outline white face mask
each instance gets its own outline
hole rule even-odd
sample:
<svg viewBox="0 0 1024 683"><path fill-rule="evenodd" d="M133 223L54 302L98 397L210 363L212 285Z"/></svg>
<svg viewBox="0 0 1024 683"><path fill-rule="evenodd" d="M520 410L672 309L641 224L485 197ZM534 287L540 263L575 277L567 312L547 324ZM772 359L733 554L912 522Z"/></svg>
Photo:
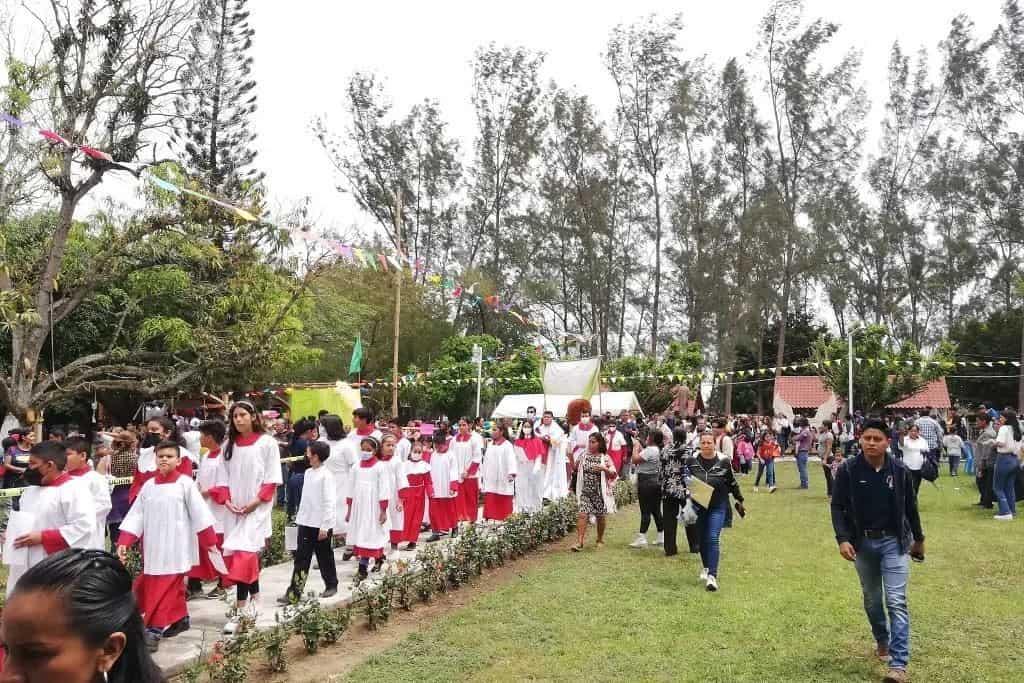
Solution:
<svg viewBox="0 0 1024 683"><path fill-rule="evenodd" d="M374 453L372 452L360 451L360 461L366 461L374 457Z"/></svg>
<svg viewBox="0 0 1024 683"><path fill-rule="evenodd" d="M580 419L580 424L585 425L591 424L590 423L590 419L592 419L588 416L582 416Z"/></svg>
<svg viewBox="0 0 1024 683"><path fill-rule="evenodd" d="M410 460L417 462L422 460L422 452L414 451L410 453Z"/></svg>

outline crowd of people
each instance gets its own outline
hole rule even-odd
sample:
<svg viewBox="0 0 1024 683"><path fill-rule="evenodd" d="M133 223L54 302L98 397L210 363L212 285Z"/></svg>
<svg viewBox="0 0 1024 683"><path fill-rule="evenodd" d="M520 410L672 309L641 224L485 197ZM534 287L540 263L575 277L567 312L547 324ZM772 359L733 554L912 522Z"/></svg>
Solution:
<svg viewBox="0 0 1024 683"><path fill-rule="evenodd" d="M856 563L879 656L888 658L897 681L909 658L909 617L905 606L906 557L923 558L923 534L916 504L921 481L935 481L943 454L952 477L960 476L961 460L975 471L983 508L998 505L997 521L1014 519L1022 434L1014 411L979 410L972 421L953 415L942 421L933 413L897 416L888 424L856 415L812 425L807 417L697 416L592 413L585 404L565 421L532 407L522 420L378 421L369 409L357 408L348 420L325 412L290 422L267 415L247 401L237 401L222 419L153 415L143 425L98 432L92 441L74 430L52 430L37 444L32 430L12 430L4 444L4 487L22 489L9 499L7 604L3 628L9 667L19 663L18 632L32 616L18 610L20 597L46 590L67 596L68 629L79 623L77 592L125 587L125 569L132 547L142 554L142 574L133 584L132 613L118 611L115 640L104 626L82 632L91 644L104 643L113 657L96 659L99 672L134 671L142 681L152 664L132 640L140 634L146 651L189 628L188 601L201 598L220 599L234 588L236 613L224 627L229 635L259 610L261 553L272 532L272 507L282 506L294 528L293 577L281 605L299 600L314 556L329 598L338 591L335 547L343 547L342 562L356 561L356 582L381 569L395 549L415 549L425 532L429 543L457 535L464 525L501 522L515 512L535 512L545 503L574 495L578 502L576 552L582 551L591 525L596 527L596 548L604 545L609 515L616 513L613 486L624 478L637 488L640 527L630 547L661 546L667 556L678 554L678 527L682 523L689 552L700 556L700 580L711 593L720 589L721 535L746 508L740 481L754 475L753 492L777 493L776 465L791 452L800 488L810 488L809 460L819 458L841 556ZM79 565L98 570L88 586L68 572ZM851 485L852 479L878 488L872 492Z"/></svg>

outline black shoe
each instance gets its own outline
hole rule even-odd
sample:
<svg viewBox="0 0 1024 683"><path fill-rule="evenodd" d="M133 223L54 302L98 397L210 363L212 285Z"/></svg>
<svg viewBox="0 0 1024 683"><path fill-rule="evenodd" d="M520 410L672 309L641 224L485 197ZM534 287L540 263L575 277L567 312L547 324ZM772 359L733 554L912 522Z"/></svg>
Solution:
<svg viewBox="0 0 1024 683"><path fill-rule="evenodd" d="M374 573L376 573L380 572L383 562L379 560L375 562L373 567L370 571Z"/></svg>
<svg viewBox="0 0 1024 683"><path fill-rule="evenodd" d="M291 595L287 594L286 595L279 597L276 601L278 605L287 606L293 604L293 599Z"/></svg>
<svg viewBox="0 0 1024 683"><path fill-rule="evenodd" d="M416 542L410 542L405 546L404 551L408 551L416 549L417 545Z"/></svg>
<svg viewBox="0 0 1024 683"><path fill-rule="evenodd" d="M205 595L206 599L215 600L223 599L227 595L226 591L223 587L218 585Z"/></svg>
<svg viewBox="0 0 1024 683"><path fill-rule="evenodd" d="M354 577L354 584L358 585L369 577L365 567L360 567L358 571Z"/></svg>
<svg viewBox="0 0 1024 683"><path fill-rule="evenodd" d="M192 601L204 597L204 595L201 588L197 589L191 589L187 591L186 596L186 601Z"/></svg>
<svg viewBox="0 0 1024 683"><path fill-rule="evenodd" d="M144 642L147 649L150 653L154 653L158 651L159 646L160 636L153 632L147 629L144 633Z"/></svg>
<svg viewBox="0 0 1024 683"><path fill-rule="evenodd" d="M451 530L451 535L450 533L451 538L456 538L458 535L458 530L459 529L455 528Z"/></svg>
<svg viewBox="0 0 1024 683"><path fill-rule="evenodd" d="M354 556L354 551L350 549L346 549L343 553L342 561L347 561L351 560Z"/></svg>
<svg viewBox="0 0 1024 683"><path fill-rule="evenodd" d="M162 638L170 638L190 629L190 618L186 616L165 628L162 634Z"/></svg>
<svg viewBox="0 0 1024 683"><path fill-rule="evenodd" d="M426 539L426 542L431 543L440 541L443 538L436 532Z"/></svg>
<svg viewBox="0 0 1024 683"><path fill-rule="evenodd" d="M391 543L390 546L391 550L398 550L398 543Z"/></svg>
<svg viewBox="0 0 1024 683"><path fill-rule="evenodd" d="M421 523L420 530L421 533L425 532L429 530L430 530L430 525L426 523Z"/></svg>
<svg viewBox="0 0 1024 683"><path fill-rule="evenodd" d="M333 587L329 587L318 596L323 599L329 598L335 596L337 593L337 586Z"/></svg>

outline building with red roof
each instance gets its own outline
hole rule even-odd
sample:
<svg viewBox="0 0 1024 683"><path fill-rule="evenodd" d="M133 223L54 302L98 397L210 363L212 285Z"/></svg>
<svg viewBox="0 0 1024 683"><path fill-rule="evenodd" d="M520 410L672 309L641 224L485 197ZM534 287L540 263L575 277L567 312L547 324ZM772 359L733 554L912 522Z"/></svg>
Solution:
<svg viewBox="0 0 1024 683"><path fill-rule="evenodd" d="M843 400L826 387L819 376L780 376L775 382L773 406L774 414L785 415L791 419L797 414L804 415L812 418L812 424L829 419L835 414L839 413L844 404ZM952 405L945 378L940 378L931 381L915 393L887 406L886 410L916 410L935 409L944 414Z"/></svg>

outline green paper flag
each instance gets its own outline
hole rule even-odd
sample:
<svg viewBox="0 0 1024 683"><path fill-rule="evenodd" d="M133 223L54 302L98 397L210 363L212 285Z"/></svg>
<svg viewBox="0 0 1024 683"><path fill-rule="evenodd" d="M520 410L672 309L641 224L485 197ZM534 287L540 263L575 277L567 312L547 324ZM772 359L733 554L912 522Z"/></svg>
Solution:
<svg viewBox="0 0 1024 683"><path fill-rule="evenodd" d="M362 348L361 335L357 337L354 345L351 358L349 370L349 375L360 373L363 353Z"/></svg>

